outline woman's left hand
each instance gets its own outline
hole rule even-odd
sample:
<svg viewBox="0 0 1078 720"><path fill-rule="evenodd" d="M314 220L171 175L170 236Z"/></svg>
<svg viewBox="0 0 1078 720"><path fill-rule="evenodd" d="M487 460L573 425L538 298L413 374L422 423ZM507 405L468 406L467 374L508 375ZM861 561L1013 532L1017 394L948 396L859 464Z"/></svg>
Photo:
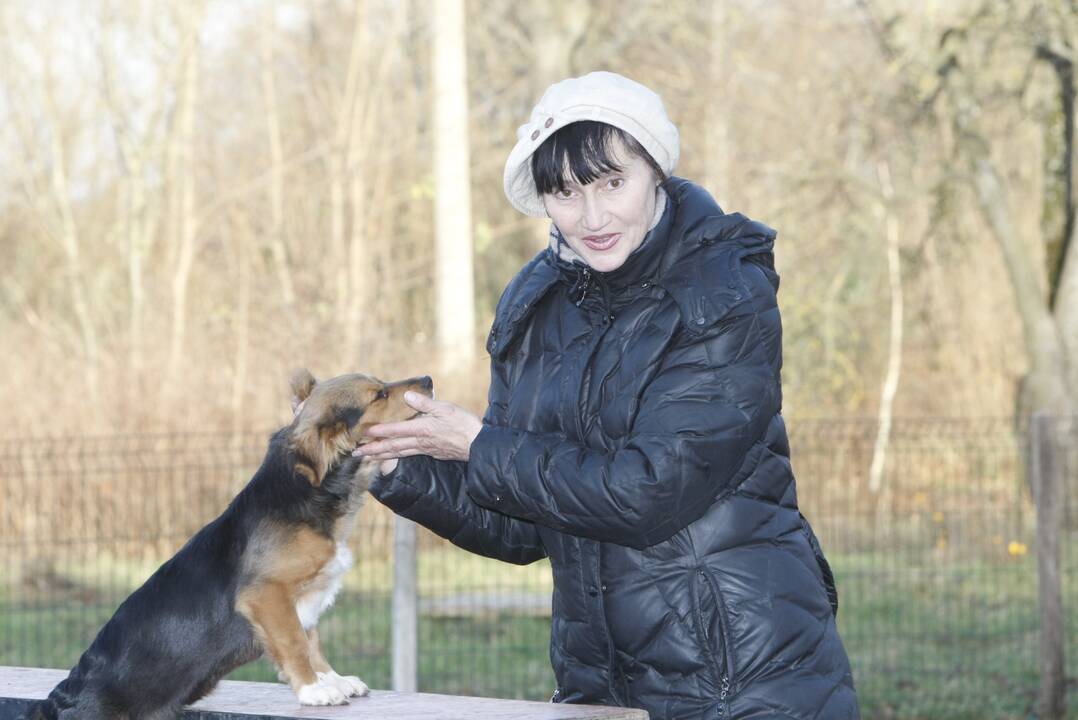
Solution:
<svg viewBox="0 0 1078 720"><path fill-rule="evenodd" d="M384 461L415 455L428 455L436 459L465 461L469 460L471 444L482 428L482 420L456 404L435 400L418 393L406 392L404 402L424 415L405 421L375 425L368 429L368 434L376 439L357 448L352 454L378 461Z"/></svg>

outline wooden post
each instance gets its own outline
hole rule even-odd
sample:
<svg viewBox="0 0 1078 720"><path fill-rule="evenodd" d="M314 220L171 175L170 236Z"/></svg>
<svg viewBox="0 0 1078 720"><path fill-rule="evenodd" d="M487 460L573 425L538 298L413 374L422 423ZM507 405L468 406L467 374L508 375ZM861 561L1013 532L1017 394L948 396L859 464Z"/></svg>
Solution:
<svg viewBox="0 0 1078 720"><path fill-rule="evenodd" d="M1064 652L1065 627L1062 604L1060 541L1063 497L1061 492L1063 462L1053 418L1042 412L1035 412L1031 418L1029 451L1031 479L1037 518L1036 533L1040 630L1040 639L1038 716L1044 720L1064 720L1066 701L1065 693Z"/></svg>
<svg viewBox="0 0 1078 720"><path fill-rule="evenodd" d="M417 680L417 608L418 604L416 526L413 522L399 516L394 517L394 580L392 600L392 689L399 692L416 692L418 687Z"/></svg>

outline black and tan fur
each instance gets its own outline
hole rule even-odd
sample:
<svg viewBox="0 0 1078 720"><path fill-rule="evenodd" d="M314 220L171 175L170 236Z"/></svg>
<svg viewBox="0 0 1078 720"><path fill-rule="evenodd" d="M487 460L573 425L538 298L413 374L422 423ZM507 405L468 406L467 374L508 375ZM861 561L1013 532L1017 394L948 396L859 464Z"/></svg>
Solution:
<svg viewBox="0 0 1078 720"><path fill-rule="evenodd" d="M376 423L408 419L417 413L402 400L407 389L430 395L432 384L427 376L389 384L357 373L318 382L304 369L293 377L294 400L303 405L291 424L274 434L261 467L224 512L195 535L120 606L67 677L43 701L32 706L25 717L34 720L161 720L177 717L181 708L205 695L231 670L268 653L303 704L340 704L368 690L358 677L342 677L333 671L320 649L316 624L319 615L330 606L352 558L346 544L375 464L352 457L351 451L366 440L365 430Z"/></svg>

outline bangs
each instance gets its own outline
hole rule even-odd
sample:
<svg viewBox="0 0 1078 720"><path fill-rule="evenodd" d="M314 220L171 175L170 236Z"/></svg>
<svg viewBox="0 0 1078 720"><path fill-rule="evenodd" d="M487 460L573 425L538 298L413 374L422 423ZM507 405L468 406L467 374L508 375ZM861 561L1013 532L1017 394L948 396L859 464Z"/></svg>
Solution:
<svg viewBox="0 0 1078 720"><path fill-rule="evenodd" d="M624 162L630 158L618 156L626 152L647 160L662 180L663 174L649 154L631 135L612 125L595 121L578 121L561 128L539 146L531 157L531 169L537 192L542 195L564 190L570 178L582 185L589 184L605 173L622 171L624 167L619 161Z"/></svg>

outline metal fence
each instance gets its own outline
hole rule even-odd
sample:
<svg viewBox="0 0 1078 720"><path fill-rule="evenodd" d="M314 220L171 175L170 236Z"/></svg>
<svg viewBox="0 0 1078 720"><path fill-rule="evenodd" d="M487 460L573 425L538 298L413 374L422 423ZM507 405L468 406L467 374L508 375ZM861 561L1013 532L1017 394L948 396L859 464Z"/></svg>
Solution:
<svg viewBox="0 0 1078 720"><path fill-rule="evenodd" d="M1039 681L1039 634L1036 520L1028 476L1029 431L1006 420L903 420L892 425L878 491L867 488L872 457L878 452L875 422L802 420L788 422L801 507L814 525L837 576L841 603L838 622L851 657L865 718L1034 718ZM0 442L0 665L71 666L118 603L196 530L221 511L260 463L269 433L235 435L155 435ZM472 556L421 530L418 539L418 688L423 691L546 700L554 686L548 661L550 572L545 562L519 568ZM336 605L319 624L328 656L340 670L359 675L375 688L391 685L393 516L372 500L364 509L353 541L357 562ZM1078 661L1078 491L1078 442L1060 430L1059 437L1066 468L1062 544L1065 649L1073 664ZM234 678L272 680L276 675L264 660L236 671ZM1071 690L1069 717L1078 717L1078 691Z"/></svg>

